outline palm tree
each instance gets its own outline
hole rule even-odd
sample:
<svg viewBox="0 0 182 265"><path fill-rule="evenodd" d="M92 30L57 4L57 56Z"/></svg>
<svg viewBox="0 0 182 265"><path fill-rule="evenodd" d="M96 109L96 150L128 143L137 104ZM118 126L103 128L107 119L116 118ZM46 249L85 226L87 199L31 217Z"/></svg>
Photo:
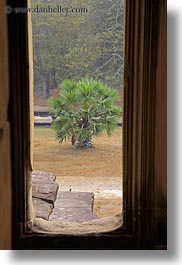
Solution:
<svg viewBox="0 0 182 265"><path fill-rule="evenodd" d="M77 82L70 80L66 80L61 83L61 91L59 97L51 97L49 101L50 107L50 112L54 115L55 119L52 124L52 128L56 131L57 138L61 144L65 140L70 140L73 145L79 148L92 148L92 136L100 136L104 129L109 137L117 127L119 118L121 118L121 109L115 104L119 100L119 96L116 90L113 89L104 84L100 81L96 81L92 79L83 79Z"/></svg>

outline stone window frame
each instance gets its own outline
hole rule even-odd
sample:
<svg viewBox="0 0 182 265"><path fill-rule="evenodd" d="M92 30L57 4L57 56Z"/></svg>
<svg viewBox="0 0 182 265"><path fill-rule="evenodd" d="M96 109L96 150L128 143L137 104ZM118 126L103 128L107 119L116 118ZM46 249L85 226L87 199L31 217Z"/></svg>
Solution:
<svg viewBox="0 0 182 265"><path fill-rule="evenodd" d="M79 235L73 235L39 234L31 232L33 217L33 213L31 201L32 141L32 104L33 100L31 50L32 52L30 18L30 14L12 14L8 16L10 95L10 102L9 115L11 127L12 157L12 185L13 189L12 206L12 213L13 249L153 249L156 244L156 231L159 219L165 222L166 218L166 207L161 217L159 212L155 210L156 200L156 154L155 150L156 136L156 104L156 83L158 72L158 63L160 48L158 44L160 36L161 16L166 17L166 1L127 0L125 7L125 60L124 83L124 106L123 129L123 170L124 176L123 185L124 191L123 196L124 200L123 225L115 231L83 236ZM20 1L8 0L8 5L19 7L27 7L29 1L18 0Z"/></svg>

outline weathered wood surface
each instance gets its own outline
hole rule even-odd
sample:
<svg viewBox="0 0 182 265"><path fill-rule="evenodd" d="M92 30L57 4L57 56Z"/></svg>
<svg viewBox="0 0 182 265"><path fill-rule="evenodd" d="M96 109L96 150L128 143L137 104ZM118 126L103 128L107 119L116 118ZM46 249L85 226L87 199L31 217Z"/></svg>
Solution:
<svg viewBox="0 0 182 265"><path fill-rule="evenodd" d="M55 203L55 207L49 219L51 221L58 220L68 222L80 223L93 220L98 219L97 214L96 216L93 212L94 196L94 194L89 192L60 192L62 191L58 192L57 199Z"/></svg>
<svg viewBox="0 0 182 265"><path fill-rule="evenodd" d="M49 221L49 217L54 207L54 203L56 199L59 187L57 183L55 182L56 178L55 174L51 174L46 172L33 172L32 177L32 199L34 210L35 215L37 218L41 218Z"/></svg>

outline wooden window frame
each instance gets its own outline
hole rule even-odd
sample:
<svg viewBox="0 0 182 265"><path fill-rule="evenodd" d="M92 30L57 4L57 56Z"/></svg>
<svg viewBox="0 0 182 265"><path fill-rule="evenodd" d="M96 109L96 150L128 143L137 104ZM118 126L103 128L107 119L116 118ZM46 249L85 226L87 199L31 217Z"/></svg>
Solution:
<svg viewBox="0 0 182 265"><path fill-rule="evenodd" d="M81 236L67 235L66 236L43 234L35 234L30 232L31 222L27 213L28 208L26 184L31 174L30 155L30 124L31 117L29 99L30 95L29 68L30 64L29 57L28 24L28 14L12 14L8 16L9 42L9 63L10 85L10 103L9 114L11 127L12 155L12 186L13 184L12 212L13 249L134 249L155 249L157 245L162 245L166 249L166 234L165 229L160 238L155 234L159 232L159 227L166 227L166 204L163 208L163 212L156 211L156 176L155 172L156 162L156 154L155 150L156 136L156 122L157 118L156 109L156 86L159 52L159 36L161 24L161 13L167 19L166 10L166 1L160 0L141 0L135 1L131 0L127 0L125 8L126 9L125 20L125 58L124 91L123 150L124 180L123 178L124 195L124 225L120 228L112 232L94 235ZM8 0L9 5L19 7L27 7L27 1L20 1Z"/></svg>

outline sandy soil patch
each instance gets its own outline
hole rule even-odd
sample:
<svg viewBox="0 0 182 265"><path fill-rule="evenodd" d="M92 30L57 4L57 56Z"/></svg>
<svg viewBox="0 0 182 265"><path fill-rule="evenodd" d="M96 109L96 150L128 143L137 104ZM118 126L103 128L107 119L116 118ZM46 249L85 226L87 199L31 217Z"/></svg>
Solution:
<svg viewBox="0 0 182 265"><path fill-rule="evenodd" d="M101 137L93 138L94 148L89 150L74 150L68 141L60 145L56 139L54 131L49 128L35 128L34 151L34 171L45 171L53 173L57 175L57 181L62 191L67 191L71 189L73 191L94 192L95 197L94 204L94 212L100 217L105 217L120 213L122 208L122 129L120 126L111 138L104 133Z"/></svg>

